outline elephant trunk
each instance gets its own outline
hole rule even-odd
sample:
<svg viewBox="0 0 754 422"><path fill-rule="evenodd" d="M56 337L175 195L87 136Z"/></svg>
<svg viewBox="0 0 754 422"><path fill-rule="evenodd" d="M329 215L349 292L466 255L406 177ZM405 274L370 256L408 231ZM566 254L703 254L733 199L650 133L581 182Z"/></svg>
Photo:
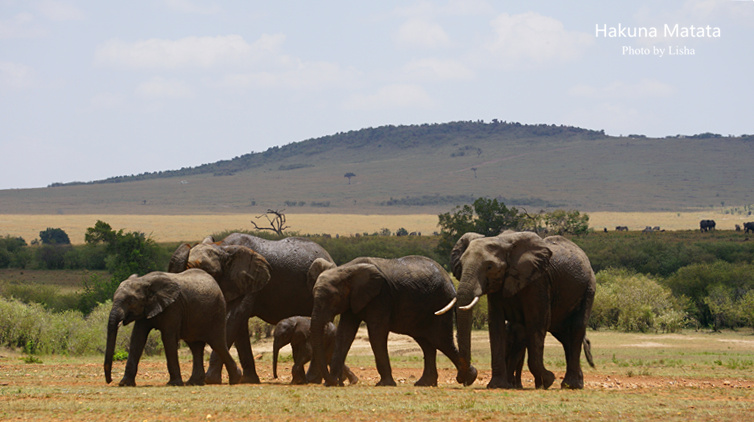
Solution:
<svg viewBox="0 0 754 422"><path fill-rule="evenodd" d="M457 296L457 310L456 314L457 334L457 339L460 358L460 364L459 373L465 373L471 372L471 336L473 317L473 308L481 294L481 290L479 285L473 277L468 274L475 274L465 268L459 284ZM467 379L464 384L469 386L473 379L469 383Z"/></svg>
<svg viewBox="0 0 754 422"><path fill-rule="evenodd" d="M108 384L112 382L111 374L113 357L114 353L118 330L120 324L124 318L124 312L116 305L114 305L111 311L108 322L107 331L107 339L105 355L104 368L105 379Z"/></svg>
<svg viewBox="0 0 754 422"><path fill-rule="evenodd" d="M328 369L328 363L326 358L325 325L333 318L328 313L321 310L315 304L315 308L312 314L310 333L311 344L313 353L311 365L319 370L325 381L326 385L337 385L337 380L330 373Z"/></svg>

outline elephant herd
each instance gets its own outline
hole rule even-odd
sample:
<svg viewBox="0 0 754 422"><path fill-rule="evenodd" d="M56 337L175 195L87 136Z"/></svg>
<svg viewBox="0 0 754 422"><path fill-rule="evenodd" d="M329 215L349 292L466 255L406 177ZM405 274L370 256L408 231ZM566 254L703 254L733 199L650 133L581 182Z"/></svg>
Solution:
<svg viewBox="0 0 754 422"><path fill-rule="evenodd" d="M408 335L421 346L425 366L416 386L437 386L436 354L438 350L447 356L457 369L456 382L468 386L475 382L478 372L471 364L471 340L472 310L482 295L487 295L492 376L487 388L522 388L521 371L528 351L528 367L538 388L550 388L556 376L545 368L543 357L545 335L549 332L563 345L567 367L560 387L578 389L584 386L580 360L582 347L589 363L593 366L586 329L595 293L595 277L587 256L576 244L560 236L543 238L528 232L505 232L493 238L470 232L460 238L451 252L451 271L459 282L457 293L450 276L437 262L422 256L408 256L396 259L362 257L338 266L324 248L309 240L295 237L274 241L235 232L217 243L210 237L195 245L183 244L173 253L167 272L155 272L123 281L115 292L108 324L104 369L107 383L111 383L112 362L119 324L134 323L126 366L120 386L134 386L138 364L149 332L154 329L161 331L171 385L183 385L177 356L178 340L184 340L192 351L193 369L187 385L221 384L223 365L228 373L228 383L260 383L249 338L248 321L253 316L275 325L272 374L277 378L277 355L281 346L291 344L294 360L292 384L323 383L329 386L358 383L358 379L344 362L361 324L365 323L381 386L395 386L387 346L389 332ZM208 369L204 372L204 348L207 343L212 349ZM228 351L235 344L241 370ZM303 365L311 360L307 373ZM457 327L457 347L453 334ZM337 328L332 322L339 315Z"/></svg>

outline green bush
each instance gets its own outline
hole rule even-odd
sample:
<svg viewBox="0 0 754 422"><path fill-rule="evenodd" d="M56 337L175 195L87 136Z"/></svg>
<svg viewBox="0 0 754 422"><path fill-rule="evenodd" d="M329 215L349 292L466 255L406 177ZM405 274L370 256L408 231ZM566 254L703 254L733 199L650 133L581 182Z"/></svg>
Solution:
<svg viewBox="0 0 754 422"><path fill-rule="evenodd" d="M688 311L692 317L698 320L701 325L715 328L734 327L747 323L746 310L742 309L748 293L754 290L754 265L749 263L730 263L722 261L690 265L680 269L674 274L666 279L664 284L670 288L676 297L689 297Z"/></svg>
<svg viewBox="0 0 754 422"><path fill-rule="evenodd" d="M589 324L593 329L604 328L612 328L624 331L633 331L646 332L653 331L674 332L680 330L686 323L686 315L679 303L673 297L670 289L664 287L648 276L621 269L609 269L597 273L597 289Z"/></svg>
<svg viewBox="0 0 754 422"><path fill-rule="evenodd" d="M105 351L107 323L111 307L111 302L98 305L87 317L77 311L69 311L58 313L48 311L38 304L26 304L18 300L0 298L0 346L21 349L28 354L54 354L78 356L83 355L101 355ZM123 352L128 350L133 324L120 328L115 351ZM151 355L162 353L163 348L158 331L154 330L149 337L144 353Z"/></svg>

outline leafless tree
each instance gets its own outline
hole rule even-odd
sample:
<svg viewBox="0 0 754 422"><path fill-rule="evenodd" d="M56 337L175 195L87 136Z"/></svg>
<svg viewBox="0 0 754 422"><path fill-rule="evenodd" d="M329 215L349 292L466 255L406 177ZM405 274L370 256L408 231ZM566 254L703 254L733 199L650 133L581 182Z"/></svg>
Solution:
<svg viewBox="0 0 754 422"><path fill-rule="evenodd" d="M286 224L286 218L283 210L276 210L268 209L267 212L254 218L258 219L264 217L267 219L271 227L261 227L256 224L253 220L251 222L257 230L267 230L274 231L278 235L282 237L285 229L290 228Z"/></svg>

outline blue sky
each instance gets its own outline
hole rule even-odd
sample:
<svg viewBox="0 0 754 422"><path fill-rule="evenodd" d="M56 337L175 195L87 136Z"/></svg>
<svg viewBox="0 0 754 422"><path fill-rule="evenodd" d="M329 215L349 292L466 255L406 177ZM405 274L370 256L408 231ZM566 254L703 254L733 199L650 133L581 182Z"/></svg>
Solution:
<svg viewBox="0 0 754 422"><path fill-rule="evenodd" d="M602 1L399 1L367 2L342 1L300 2L161 0L120 2L60 0L0 0L0 189L43 187L55 182L86 181L198 165L324 135L370 127L480 119L570 125L600 130L612 135L642 134L656 136L709 132L737 135L754 133L752 72L754 31L754 1L715 0L606 2ZM597 36L597 26L658 29L658 36L638 38ZM720 37L665 37L664 25L719 28ZM669 56L668 49L695 53ZM625 47L650 54L624 54Z"/></svg>

